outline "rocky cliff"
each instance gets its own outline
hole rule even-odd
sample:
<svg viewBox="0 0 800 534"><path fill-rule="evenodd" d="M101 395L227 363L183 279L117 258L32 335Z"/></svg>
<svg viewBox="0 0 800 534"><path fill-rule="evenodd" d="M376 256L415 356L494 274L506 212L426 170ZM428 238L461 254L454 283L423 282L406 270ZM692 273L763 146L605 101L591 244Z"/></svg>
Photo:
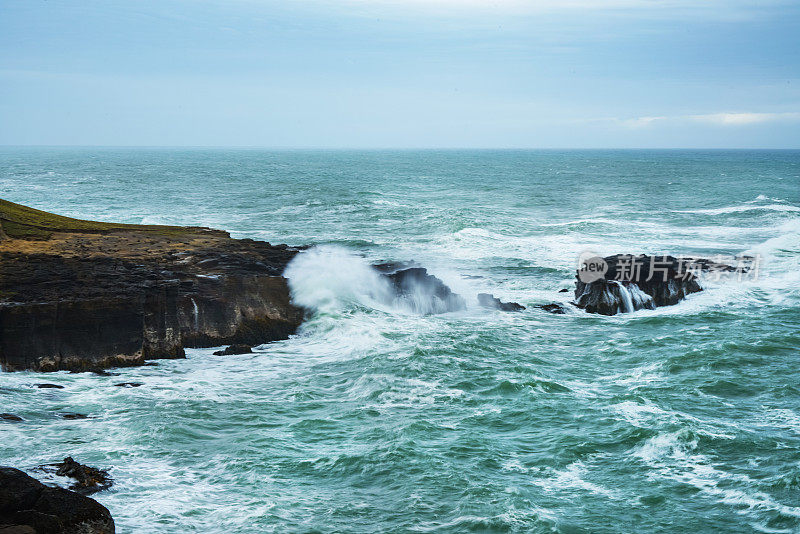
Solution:
<svg viewBox="0 0 800 534"><path fill-rule="evenodd" d="M280 275L298 250L294 248L257 241L232 239L226 232L205 228L103 223L63 217L0 200L0 364L4 370L77 370L141 364L147 359L184 357L184 348L238 343L257 344L286 338L297 329L303 318L302 310L292 305L286 280Z"/></svg>

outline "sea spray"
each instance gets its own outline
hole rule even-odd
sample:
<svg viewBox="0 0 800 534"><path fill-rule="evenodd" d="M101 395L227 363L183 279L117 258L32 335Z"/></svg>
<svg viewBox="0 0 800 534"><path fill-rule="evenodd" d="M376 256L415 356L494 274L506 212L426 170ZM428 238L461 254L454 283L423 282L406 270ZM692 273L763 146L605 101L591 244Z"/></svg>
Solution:
<svg viewBox="0 0 800 534"><path fill-rule="evenodd" d="M194 298L190 298L191 301L193 306L193 318L194 326L196 331L199 331L199 308Z"/></svg>
<svg viewBox="0 0 800 534"><path fill-rule="evenodd" d="M655 304L652 297L646 293L636 284L630 284L627 288L630 294L633 305L635 310L644 309L655 309Z"/></svg>
<svg viewBox="0 0 800 534"><path fill-rule="evenodd" d="M628 313L635 311L635 310L631 294L627 288L619 281L615 281L617 288L621 301L623 310L621 311Z"/></svg>
<svg viewBox="0 0 800 534"><path fill-rule="evenodd" d="M391 312L421 315L438 314L466 309L466 302L461 296L452 292L448 286L422 268L407 269L383 275L363 258L339 247L320 246L301 253L290 263L285 272L295 304L322 314L335 314L348 307L359 306Z"/></svg>
<svg viewBox="0 0 800 534"><path fill-rule="evenodd" d="M336 314L343 308L353 306L382 307L392 300L394 295L390 284L363 258L351 253L344 248L332 246L319 246L300 253L287 267L284 274L288 280L294 304L322 314Z"/></svg>

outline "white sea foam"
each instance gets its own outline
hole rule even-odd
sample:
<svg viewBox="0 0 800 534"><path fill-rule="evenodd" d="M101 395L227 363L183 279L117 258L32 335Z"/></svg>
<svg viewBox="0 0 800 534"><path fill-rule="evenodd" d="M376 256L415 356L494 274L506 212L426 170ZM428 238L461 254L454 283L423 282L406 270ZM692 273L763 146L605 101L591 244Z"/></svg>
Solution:
<svg viewBox="0 0 800 534"><path fill-rule="evenodd" d="M743 507L755 511L776 511L786 516L800 517L800 507L784 505L766 493L750 489L758 485L756 481L745 475L724 471L714 466L709 458L698 451L698 440L688 437L689 433L683 430L672 432L662 432L646 441L643 445L632 451L633 456L638 458L652 469L652 476L676 481L693 486L705 494L716 498L720 503L739 508Z"/></svg>
<svg viewBox="0 0 800 534"><path fill-rule="evenodd" d="M530 479L531 483L541 487L548 492L559 492L571 489L576 489L597 495L612 499L620 499L621 497L618 492L587 480L588 470L582 461L576 461L566 466L563 470L553 470L550 476L546 478L534 477Z"/></svg>
<svg viewBox="0 0 800 534"><path fill-rule="evenodd" d="M332 246L320 246L298 254L287 267L285 275L288 279L293 301L297 305L324 314L338 314L343 310L357 305L390 313L401 313L423 315L445 313L452 310L453 303L446 302L434 293L431 286L411 280L404 281L402 293L398 293L391 282L370 265L366 259L340 247ZM444 275L436 271L454 285L453 289L458 293L458 286L464 287L468 284L452 272ZM469 290L470 295L476 294Z"/></svg>
<svg viewBox="0 0 800 534"><path fill-rule="evenodd" d="M676 213L689 213L713 215L719 215L735 213L741 213L753 211L797 212L800 212L800 207L784 204L757 205L749 204L747 205L729 206L725 207L708 209L684 210L675 210Z"/></svg>
<svg viewBox="0 0 800 534"><path fill-rule="evenodd" d="M631 301L634 305L634 309L641 309L651 305L653 298L640 289L638 285L632 284L627 288L630 294Z"/></svg>
<svg viewBox="0 0 800 534"><path fill-rule="evenodd" d="M312 248L297 255L287 267L285 273L291 292L293 301L299 306L319 312L336 312L349 305L363 305L375 308L381 308L394 297L389 283L363 258L349 252L343 248L331 246L321 246Z"/></svg>

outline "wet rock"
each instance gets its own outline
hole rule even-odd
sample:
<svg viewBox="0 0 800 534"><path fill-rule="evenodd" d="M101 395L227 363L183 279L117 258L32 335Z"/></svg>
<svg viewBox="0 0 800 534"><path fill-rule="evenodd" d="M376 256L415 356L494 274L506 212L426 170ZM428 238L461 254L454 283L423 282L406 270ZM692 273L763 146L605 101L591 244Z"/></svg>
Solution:
<svg viewBox="0 0 800 534"><path fill-rule="evenodd" d="M415 261L397 261L395 262L390 262L374 264L371 266L378 271L383 274L389 274L394 273L398 271L420 266Z"/></svg>
<svg viewBox="0 0 800 534"><path fill-rule="evenodd" d="M502 302L499 298L495 298L492 294L482 293L477 295L478 304L487 308L497 309L503 311L508 311L512 312L525 310L525 307L515 302Z"/></svg>
<svg viewBox="0 0 800 534"><path fill-rule="evenodd" d="M144 384L140 382L121 382L123 383L114 384L115 387L132 388L140 387Z"/></svg>
<svg viewBox="0 0 800 534"><path fill-rule="evenodd" d="M566 293L570 291L570 290L566 288L563 288L558 291L560 293Z"/></svg>
<svg viewBox="0 0 800 534"><path fill-rule="evenodd" d="M252 347L248 345L242 344L233 344L221 351L216 351L212 354L218 356L230 355L247 354L252 353Z"/></svg>
<svg viewBox="0 0 800 534"><path fill-rule="evenodd" d="M88 415L84 414L69 412L65 412L63 413L59 413L59 416L67 420L77 420L88 419L89 417Z"/></svg>
<svg viewBox="0 0 800 534"><path fill-rule="evenodd" d="M587 312L605 315L612 315L646 309L655 309L656 305L651 296L643 292L637 284L633 283L618 282L613 280L600 280L576 289L576 298L575 305L586 310Z"/></svg>
<svg viewBox="0 0 800 534"><path fill-rule="evenodd" d="M41 384L37 384L34 386L40 389L64 389L64 386L59 385L55 384L45 383L39 383Z"/></svg>
<svg viewBox="0 0 800 534"><path fill-rule="evenodd" d="M56 468L55 475L72 478L76 481L69 489L85 495L95 493L110 488L113 484L113 480L107 471L81 464L71 457L67 457L63 461L49 466Z"/></svg>
<svg viewBox="0 0 800 534"><path fill-rule="evenodd" d="M591 313L608 315L677 304L688 295L702 290L695 273L705 270L716 270L728 272L737 271L734 267L699 258L677 258L670 256L636 256L620 254L599 259L608 268L597 280L587 280L585 273L578 272L576 276L575 305Z"/></svg>
<svg viewBox="0 0 800 534"><path fill-rule="evenodd" d="M2 526L0 524L0 534L37 534L37 531L33 529L33 527L26 525Z"/></svg>
<svg viewBox="0 0 800 534"><path fill-rule="evenodd" d="M92 373L98 376L118 376L121 374L119 373L111 372L101 369L96 369L89 371Z"/></svg>
<svg viewBox="0 0 800 534"><path fill-rule="evenodd" d="M566 314L566 310L564 306L560 304L556 303L550 303L552 304L535 305L534 307L541 309L550 313L557 314Z"/></svg>
<svg viewBox="0 0 800 534"><path fill-rule="evenodd" d="M20 422L24 420L20 417L13 414L7 413L0 413L0 420L12 422Z"/></svg>
<svg viewBox="0 0 800 534"><path fill-rule="evenodd" d="M92 499L67 489L47 486L19 470L9 467L0 467L0 533L12 534L114 534L115 530L114 522L108 510Z"/></svg>
<svg viewBox="0 0 800 534"><path fill-rule="evenodd" d="M462 310L466 309L466 303L462 297L454 292L440 279L428 273L426 268L412 267L384 274L392 285L398 297L413 310L418 313L429 314L442 313Z"/></svg>

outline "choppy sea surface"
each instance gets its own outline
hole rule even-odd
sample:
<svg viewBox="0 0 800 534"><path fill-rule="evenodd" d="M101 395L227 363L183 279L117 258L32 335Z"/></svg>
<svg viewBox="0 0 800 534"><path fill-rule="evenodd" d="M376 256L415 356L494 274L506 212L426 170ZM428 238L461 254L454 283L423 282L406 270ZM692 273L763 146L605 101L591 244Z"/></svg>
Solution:
<svg viewBox="0 0 800 534"><path fill-rule="evenodd" d="M29 470L70 455L81 462L110 469L116 484L94 497L111 510L120 532L565 532L800 532L800 151L290 151L171 149L21 149L0 148L0 197L69 216L122 222L204 225L275 243L320 245L323 249L293 266L291 285L313 314L295 338L258 347L254 354L214 358L211 349L189 350L187 360L159 361L158 366L117 370L119 375L8 373L0 375L0 411L21 415L23 423L0 422L0 463ZM570 301L577 257L586 250L598 253L668 253L711 257L748 253L762 258L758 274L739 280L705 280L706 289L676 306L611 317L593 316L576 309L555 316L533 307L519 314L479 309L474 296L481 291L525 305ZM414 259L469 301L468 311L425 316L373 303L364 287L368 262ZM86 413L89 420L63 420L59 412ZM61 390L33 388L39 381L64 385ZM138 388L113 387L124 380L144 383Z"/></svg>

